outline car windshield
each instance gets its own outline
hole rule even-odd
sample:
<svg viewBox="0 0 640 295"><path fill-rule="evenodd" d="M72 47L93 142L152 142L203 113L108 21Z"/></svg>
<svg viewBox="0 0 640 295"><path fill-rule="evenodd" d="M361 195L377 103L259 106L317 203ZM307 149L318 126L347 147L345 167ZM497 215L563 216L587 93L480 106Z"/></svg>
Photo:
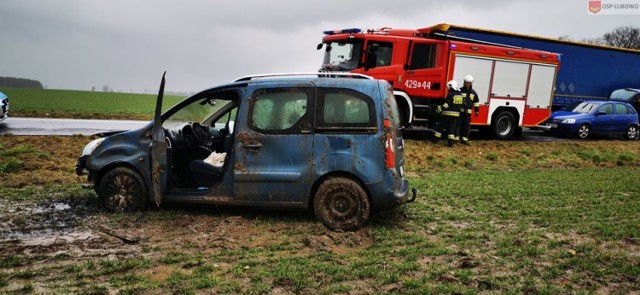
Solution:
<svg viewBox="0 0 640 295"><path fill-rule="evenodd" d="M582 102L571 111L579 113L586 114L593 112L600 104L599 103L587 102Z"/></svg>
<svg viewBox="0 0 640 295"><path fill-rule="evenodd" d="M631 89L620 89L613 91L610 96L610 100L627 101L629 101L632 97L638 93L638 92Z"/></svg>
<svg viewBox="0 0 640 295"><path fill-rule="evenodd" d="M206 121L219 111L234 101L232 99L224 97L205 97L195 101L183 107L168 118L163 123L163 128L170 128L190 122L204 123Z"/></svg>
<svg viewBox="0 0 640 295"><path fill-rule="evenodd" d="M321 70L349 71L358 68L362 49L362 41L350 41L347 42L343 41L337 41L326 43L323 65L322 64Z"/></svg>

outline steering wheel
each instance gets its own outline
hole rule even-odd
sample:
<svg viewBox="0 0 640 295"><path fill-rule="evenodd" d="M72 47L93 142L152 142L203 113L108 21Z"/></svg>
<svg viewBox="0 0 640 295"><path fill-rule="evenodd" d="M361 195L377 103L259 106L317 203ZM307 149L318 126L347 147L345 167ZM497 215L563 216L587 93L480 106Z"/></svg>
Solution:
<svg viewBox="0 0 640 295"><path fill-rule="evenodd" d="M192 147L199 146L210 147L212 143L211 138L209 134L209 128L200 124L195 122L191 122L183 127L183 134L184 140L187 145Z"/></svg>
<svg viewBox="0 0 640 295"><path fill-rule="evenodd" d="M194 138L197 144L202 146L209 147L211 146L212 142L209 130L209 127L207 126L202 125L196 122L193 122L189 125L191 125Z"/></svg>

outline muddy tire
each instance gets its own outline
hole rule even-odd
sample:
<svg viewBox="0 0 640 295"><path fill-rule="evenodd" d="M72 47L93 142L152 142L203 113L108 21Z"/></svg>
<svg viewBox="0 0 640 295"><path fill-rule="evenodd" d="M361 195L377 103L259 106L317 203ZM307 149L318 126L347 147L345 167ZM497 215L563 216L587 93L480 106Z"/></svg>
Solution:
<svg viewBox="0 0 640 295"><path fill-rule="evenodd" d="M129 212L142 210L146 208L148 195L143 179L139 174L130 168L122 167L118 167L111 170L104 175L100 181L97 191L100 202L103 207L110 211L117 212Z"/></svg>
<svg viewBox="0 0 640 295"><path fill-rule="evenodd" d="M350 179L338 177L325 180L319 187L314 197L314 212L317 218L328 228L332 230L353 231L358 229L364 226L368 220L370 213L370 202L367 194L360 184Z"/></svg>

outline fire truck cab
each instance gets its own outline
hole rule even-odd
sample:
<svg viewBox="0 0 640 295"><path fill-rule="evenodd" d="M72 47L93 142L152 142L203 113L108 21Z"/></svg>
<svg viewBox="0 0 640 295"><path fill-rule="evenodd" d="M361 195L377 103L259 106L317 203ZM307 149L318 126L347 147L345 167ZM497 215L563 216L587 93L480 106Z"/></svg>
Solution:
<svg viewBox="0 0 640 295"><path fill-rule="evenodd" d="M408 126L412 125L433 128L436 107L441 104L448 93L446 82L455 79L461 86L464 76L471 75L476 79L473 86L480 99L480 115L472 118L472 124L476 127L486 126L497 139L507 139L513 137L521 127L534 127L550 117L553 92L560 58L554 53L490 44L473 40L456 40L443 36L433 35L430 28L410 30L384 28L364 32L358 29L327 31L318 49L324 48L324 59L320 71L330 72L335 71L359 73L388 81L393 87L395 96L401 110L403 122Z"/></svg>

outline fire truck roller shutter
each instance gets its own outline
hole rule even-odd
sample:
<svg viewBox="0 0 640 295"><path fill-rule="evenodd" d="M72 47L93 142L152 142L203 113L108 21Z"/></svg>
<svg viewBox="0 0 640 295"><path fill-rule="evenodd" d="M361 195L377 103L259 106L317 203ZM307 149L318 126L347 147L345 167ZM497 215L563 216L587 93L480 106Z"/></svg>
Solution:
<svg viewBox="0 0 640 295"><path fill-rule="evenodd" d="M479 96L479 102L481 106L486 105L490 96L489 93L489 89L492 71L493 61L485 58L468 56L457 54L454 70L454 80L461 82L464 81L464 77L471 74L474 78L473 88ZM486 124L491 123L487 121Z"/></svg>
<svg viewBox="0 0 640 295"><path fill-rule="evenodd" d="M556 72L556 67L549 65L537 65L535 63L532 67L531 76L529 84L527 104L529 108L550 108L553 97L553 88Z"/></svg>

